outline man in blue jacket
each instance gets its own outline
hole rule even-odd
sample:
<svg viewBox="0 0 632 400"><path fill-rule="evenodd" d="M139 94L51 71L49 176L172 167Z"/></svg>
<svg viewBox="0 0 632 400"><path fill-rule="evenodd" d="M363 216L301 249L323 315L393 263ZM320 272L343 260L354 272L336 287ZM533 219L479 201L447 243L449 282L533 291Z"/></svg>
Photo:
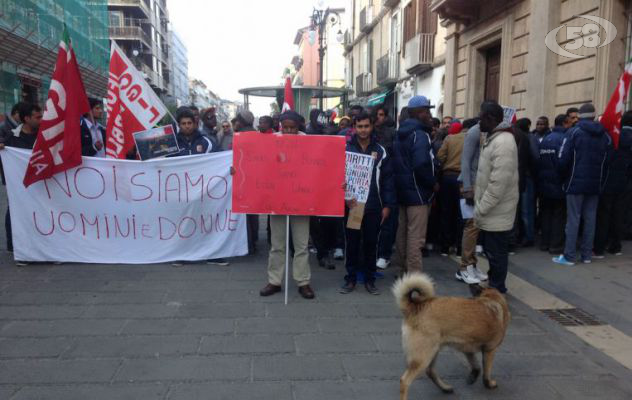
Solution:
<svg viewBox="0 0 632 400"><path fill-rule="evenodd" d="M632 111L626 111L622 116L619 137L618 149L613 151L609 168L608 174L603 193L600 198L597 214L597 224L594 247L594 258L604 258L605 251L615 255L621 255L622 249L621 241L623 236L626 210L632 200L630 194L632 187Z"/></svg>
<svg viewBox="0 0 632 400"><path fill-rule="evenodd" d="M361 271L364 276L365 288L370 294L377 295L381 292L375 287L375 278L378 238L381 227L388 218L396 203L390 160L384 147L377 143L373 133L374 123L368 113L364 112L356 118L356 133L346 147L346 151L371 156L374 160L370 186L360 230L346 228L346 270L345 283L339 292L346 294L354 290L357 282L357 273ZM358 204L354 200L347 201L347 211Z"/></svg>
<svg viewBox="0 0 632 400"><path fill-rule="evenodd" d="M539 150L538 165L538 184L540 203L541 227L542 234L540 245L540 250L559 255L563 252L566 205L565 194L563 188L563 180L559 173L558 161L561 148L566 136L566 132L571 125L570 118L564 114L560 114L555 119L555 125L552 132L543 137L538 143Z"/></svg>
<svg viewBox="0 0 632 400"><path fill-rule="evenodd" d="M570 129L559 153L559 166L565 179L564 189L566 193L567 212L566 236L564 253L557 257L553 258L554 262L564 265L574 265L576 258L576 248L580 221L583 220L583 230L581 240L581 261L585 263L591 263L595 229L597 208L600 194L607 175L609 153L611 149L611 139L603 126L595 120L595 109L592 104L588 103L581 106L579 110L579 121L576 126Z"/></svg>
<svg viewBox="0 0 632 400"><path fill-rule="evenodd" d="M213 149L213 145L210 139L202 134L197 128L195 121L195 116L193 112L189 110L185 110L178 115L177 120L179 128L178 132L176 136L180 152L171 156L180 156L211 153Z"/></svg>
<svg viewBox="0 0 632 400"><path fill-rule="evenodd" d="M425 244L429 210L429 206L434 196L436 182L431 140L432 125L430 109L434 107L425 96L413 96L408 103L408 118L402 122L396 136L393 146L393 171L397 198L400 207L399 224L396 242L396 251L402 272L422 271L422 258L421 251Z"/></svg>

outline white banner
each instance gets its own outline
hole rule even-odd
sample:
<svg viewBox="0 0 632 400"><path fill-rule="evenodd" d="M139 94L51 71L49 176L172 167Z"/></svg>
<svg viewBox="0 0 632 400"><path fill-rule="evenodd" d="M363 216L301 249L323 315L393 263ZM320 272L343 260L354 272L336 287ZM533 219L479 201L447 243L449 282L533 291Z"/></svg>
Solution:
<svg viewBox="0 0 632 400"><path fill-rule="evenodd" d="M247 253L246 215L233 214L231 209L232 181L230 174L232 152L152 160L145 162L84 157L82 165L25 188L21 181L31 153L26 150L7 148L0 152L6 177L12 225L15 259L26 261L47 261L132 264L157 263L177 260L192 261L243 255Z"/></svg>
<svg viewBox="0 0 632 400"><path fill-rule="evenodd" d="M360 203L367 203L369 193L373 170L374 159L371 155L367 155L351 152L346 152L346 187L345 200L350 200L354 198Z"/></svg>

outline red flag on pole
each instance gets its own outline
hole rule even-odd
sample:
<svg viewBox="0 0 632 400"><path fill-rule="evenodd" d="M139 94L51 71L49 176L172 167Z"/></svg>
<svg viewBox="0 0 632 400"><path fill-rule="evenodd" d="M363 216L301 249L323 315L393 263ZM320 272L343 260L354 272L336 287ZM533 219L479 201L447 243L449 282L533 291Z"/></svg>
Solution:
<svg viewBox="0 0 632 400"><path fill-rule="evenodd" d="M621 120L622 115L625 110L625 106L630 87L630 83L632 79L632 63L628 63L625 68L610 99L606 108L600 120L601 123L609 133L615 149L618 148L620 132Z"/></svg>
<svg viewBox="0 0 632 400"><path fill-rule="evenodd" d="M65 24L62 42L61 41L42 120L23 182L26 187L38 181L52 177L56 173L81 165L81 146L80 119L83 114L89 112L90 108L75 56Z"/></svg>
<svg viewBox="0 0 632 400"><path fill-rule="evenodd" d="M133 134L153 128L167 112L166 108L146 81L144 77L134 66L119 47L112 40L109 78L108 85L107 104L108 118L106 130L106 157L124 159L129 151L135 146Z"/></svg>
<svg viewBox="0 0 632 400"><path fill-rule="evenodd" d="M291 82L290 77L286 77L284 96L284 101L282 109L282 113L288 110L294 110L295 106L294 105L294 99Z"/></svg>

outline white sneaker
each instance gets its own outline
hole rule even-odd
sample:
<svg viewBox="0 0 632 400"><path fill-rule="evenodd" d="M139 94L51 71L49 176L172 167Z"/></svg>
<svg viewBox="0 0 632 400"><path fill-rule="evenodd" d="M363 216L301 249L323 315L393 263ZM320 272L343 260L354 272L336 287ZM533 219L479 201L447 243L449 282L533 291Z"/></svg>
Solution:
<svg viewBox="0 0 632 400"><path fill-rule="evenodd" d="M473 269L473 266L469 265L466 270L461 270L457 271L456 276L457 280L461 281L467 284L478 284L481 282L477 277Z"/></svg>
<svg viewBox="0 0 632 400"><path fill-rule="evenodd" d="M426 249L430 251L432 251L434 249L434 245L431 243L429 243L425 245Z"/></svg>
<svg viewBox="0 0 632 400"><path fill-rule="evenodd" d="M480 245L476 245L476 250L475 250L477 254L482 254L483 252L483 247Z"/></svg>
<svg viewBox="0 0 632 400"><path fill-rule="evenodd" d="M475 264L473 267L474 275L481 281L487 281L488 279L488 275L484 272L479 269Z"/></svg>
<svg viewBox="0 0 632 400"><path fill-rule="evenodd" d="M336 248L333 255L335 260L343 260L344 258L344 254L343 249L339 248Z"/></svg>
<svg viewBox="0 0 632 400"><path fill-rule="evenodd" d="M376 267L380 269L385 269L389 266L390 262L390 261L383 258L380 258L377 260Z"/></svg>

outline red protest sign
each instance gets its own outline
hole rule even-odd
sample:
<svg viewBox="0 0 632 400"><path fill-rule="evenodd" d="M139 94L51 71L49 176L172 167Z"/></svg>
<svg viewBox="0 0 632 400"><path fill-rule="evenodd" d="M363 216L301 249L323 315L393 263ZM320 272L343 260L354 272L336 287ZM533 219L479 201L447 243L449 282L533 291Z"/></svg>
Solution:
<svg viewBox="0 0 632 400"><path fill-rule="evenodd" d="M232 211L236 213L258 214L344 216L345 148L345 139L341 136L261 134L256 132L241 132L235 134L233 146L233 166L235 170L233 186Z"/></svg>

